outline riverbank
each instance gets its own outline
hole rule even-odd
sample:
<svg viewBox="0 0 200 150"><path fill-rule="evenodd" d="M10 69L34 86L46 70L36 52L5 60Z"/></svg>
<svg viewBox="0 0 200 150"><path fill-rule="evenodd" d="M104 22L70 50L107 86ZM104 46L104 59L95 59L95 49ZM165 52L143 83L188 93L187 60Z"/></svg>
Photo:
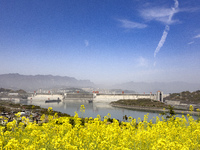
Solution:
<svg viewBox="0 0 200 150"><path fill-rule="evenodd" d="M111 102L110 105L114 107L123 108L132 110L136 110L150 112L156 112L165 113L169 113L169 109L170 105L167 105L163 103L156 101L146 100L140 99L142 100L119 100L115 102ZM200 115L200 112L195 111L191 112L188 110L183 109L179 109L173 108L173 111L177 114L189 114L197 116Z"/></svg>
<svg viewBox="0 0 200 150"><path fill-rule="evenodd" d="M24 105L19 103L15 103L11 101L0 100L0 112L3 113L7 113L12 115L13 114L19 112L25 112L25 111L36 113L40 115L45 114L49 114L49 112L47 108L43 108L39 106L35 105ZM59 117L64 116L70 116L70 115L56 111L52 111L52 115L53 114L57 113Z"/></svg>

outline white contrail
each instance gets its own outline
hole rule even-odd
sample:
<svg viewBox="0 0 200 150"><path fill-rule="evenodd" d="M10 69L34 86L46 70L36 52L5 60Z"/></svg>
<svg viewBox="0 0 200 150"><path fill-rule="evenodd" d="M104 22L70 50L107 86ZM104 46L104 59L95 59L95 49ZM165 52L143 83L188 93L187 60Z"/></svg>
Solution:
<svg viewBox="0 0 200 150"><path fill-rule="evenodd" d="M163 45L164 44L168 34L169 30L169 25L167 25L166 24L165 29L162 36L160 41L159 42L157 47L154 53L154 57L156 57L156 55L160 50L160 49ZM172 6L172 10L169 16L168 20L168 24L170 24L173 16L175 14L176 10L177 9L179 4L178 1L179 0L173 0L175 1L174 6L173 8Z"/></svg>
<svg viewBox="0 0 200 150"><path fill-rule="evenodd" d="M172 11L170 13L168 21L170 23L174 14L176 13L176 9L177 9L179 4L178 1L179 0L174 0L175 2L174 7L172 7Z"/></svg>
<svg viewBox="0 0 200 150"><path fill-rule="evenodd" d="M157 47L154 53L154 57L156 57L156 55L159 51L160 49L163 45L164 44L169 30L169 26L167 24L166 26L160 41L159 42Z"/></svg>

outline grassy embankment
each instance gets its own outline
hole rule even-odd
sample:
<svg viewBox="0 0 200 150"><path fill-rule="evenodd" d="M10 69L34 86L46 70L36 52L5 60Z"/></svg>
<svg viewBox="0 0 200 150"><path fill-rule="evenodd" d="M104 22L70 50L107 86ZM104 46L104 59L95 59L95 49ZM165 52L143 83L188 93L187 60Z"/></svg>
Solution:
<svg viewBox="0 0 200 150"><path fill-rule="evenodd" d="M174 113L187 114L189 113L189 110L181 109L175 109L173 106L169 105L166 104L158 101L156 101L149 99L140 99L134 100L128 99L130 100L120 100L113 102L110 103L111 105L115 107L119 107L129 109L140 110L144 111L161 112L166 112L166 109L168 109L168 112L174 111ZM198 112L193 112L193 115L198 115Z"/></svg>
<svg viewBox="0 0 200 150"><path fill-rule="evenodd" d="M170 106L168 105L167 105L161 102L152 100L150 99L141 99L133 100L129 99L127 100L120 100L113 102L111 102L111 104L115 104L127 106L143 107L147 107L158 108L167 108Z"/></svg>

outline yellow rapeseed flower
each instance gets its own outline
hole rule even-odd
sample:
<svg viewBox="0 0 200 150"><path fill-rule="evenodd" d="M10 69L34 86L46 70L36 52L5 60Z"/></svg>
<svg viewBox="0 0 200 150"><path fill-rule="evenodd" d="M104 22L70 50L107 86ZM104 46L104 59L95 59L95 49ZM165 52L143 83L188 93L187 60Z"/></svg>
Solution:
<svg viewBox="0 0 200 150"><path fill-rule="evenodd" d="M148 114L144 116L143 122L140 118L136 119L129 117L129 122L120 122L115 119L108 123L108 119L112 116L109 114L103 118L105 119L101 122L101 118L98 114L97 118L85 118L84 123L82 122L84 118L80 118L76 112L74 117L60 117L48 115L47 119L43 114L41 118L45 120L43 123L39 124L29 122L27 118L22 117L22 123L17 123L17 121L10 122L4 127L0 127L0 149L32 150L63 149L77 150L80 149L93 149L97 150L108 149L120 150L137 149L154 149L158 150L179 149L200 149L200 122L197 121L189 114L186 118L183 114L182 117L173 117L167 120L156 117L156 122L148 121Z"/></svg>

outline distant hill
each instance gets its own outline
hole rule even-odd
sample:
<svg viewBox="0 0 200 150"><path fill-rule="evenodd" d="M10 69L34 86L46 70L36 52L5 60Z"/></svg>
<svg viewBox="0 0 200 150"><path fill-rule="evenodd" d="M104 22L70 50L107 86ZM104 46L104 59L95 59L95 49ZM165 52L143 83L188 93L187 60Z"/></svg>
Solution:
<svg viewBox="0 0 200 150"><path fill-rule="evenodd" d="M177 100L182 102L183 103L189 103L187 104L195 103L199 104L200 102L200 90L192 92L186 91L179 93L173 93L168 96L169 97L163 98L166 100Z"/></svg>
<svg viewBox="0 0 200 150"><path fill-rule="evenodd" d="M7 88L11 89L16 90L22 89L26 91L32 91L40 89L40 88L45 89L67 88L71 88L72 87L77 88L90 87L94 88L97 86L89 80L78 80L72 77L64 76L42 75L31 75L9 74L3 74L1 75L0 76L0 88ZM119 84L111 86L113 85L111 85L106 88L113 89L122 89L122 90L118 92L124 91L126 93L144 93L142 92L148 93L152 92L154 93L158 91L162 91L165 93L178 93L184 91L191 91L189 92L200 90L200 84L198 83L176 82L128 82L126 83ZM100 88L104 88L103 86Z"/></svg>
<svg viewBox="0 0 200 150"><path fill-rule="evenodd" d="M68 76L61 77L63 76L42 75L29 75L11 74L4 74L0 75L0 88L20 89L23 89L27 91L31 91L36 90L40 88L47 89L52 88L56 88L75 87L80 87L78 88L85 87L94 87L94 83L88 80L78 80L72 77L66 77Z"/></svg>
<svg viewBox="0 0 200 150"><path fill-rule="evenodd" d="M144 93L142 92L148 93L152 92L154 93L158 91L163 91L165 93L173 93L185 91L193 91L200 90L200 84L196 83L179 82L146 82L126 82L128 83L119 84L112 87L115 88L119 88L124 89L131 90L135 91L139 93Z"/></svg>
<svg viewBox="0 0 200 150"><path fill-rule="evenodd" d="M15 90L9 89L0 88L0 93L15 93L22 94L26 94L26 91L22 90L22 89L14 91Z"/></svg>

